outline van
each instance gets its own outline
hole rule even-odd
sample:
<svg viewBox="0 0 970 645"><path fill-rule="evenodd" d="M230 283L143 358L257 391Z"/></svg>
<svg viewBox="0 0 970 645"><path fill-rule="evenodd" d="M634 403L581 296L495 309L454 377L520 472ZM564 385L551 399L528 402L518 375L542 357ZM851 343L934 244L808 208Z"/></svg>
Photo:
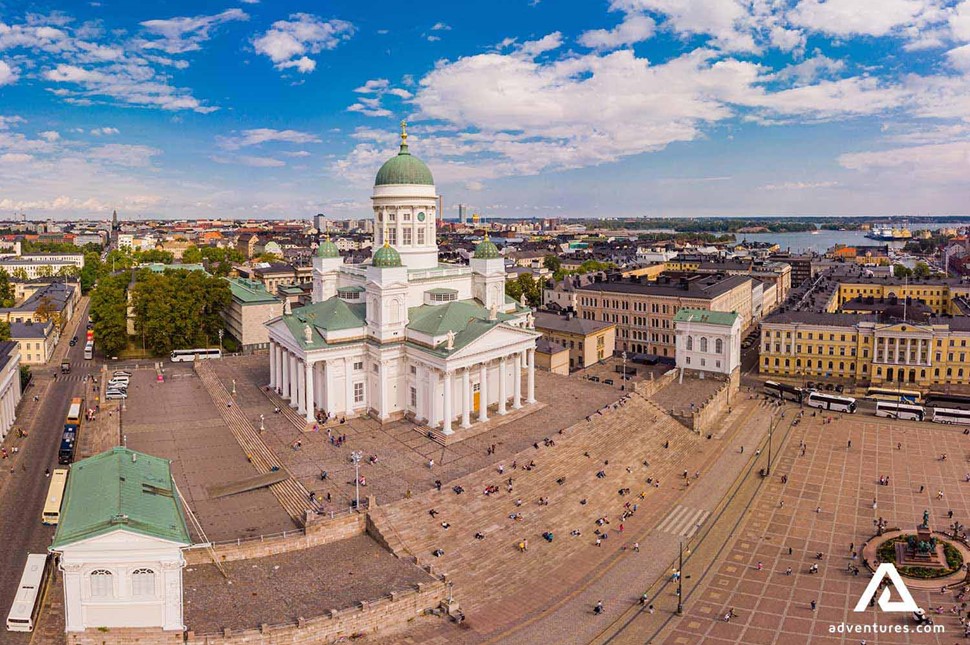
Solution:
<svg viewBox="0 0 970 645"><path fill-rule="evenodd" d="M122 399L126 399L128 395L125 390L112 389L106 390L105 399L107 400Z"/></svg>

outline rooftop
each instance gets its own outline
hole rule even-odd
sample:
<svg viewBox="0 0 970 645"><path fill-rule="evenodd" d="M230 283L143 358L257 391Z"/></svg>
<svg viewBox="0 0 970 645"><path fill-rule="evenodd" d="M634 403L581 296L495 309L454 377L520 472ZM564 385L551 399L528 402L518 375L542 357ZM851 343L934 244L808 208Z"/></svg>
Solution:
<svg viewBox="0 0 970 645"><path fill-rule="evenodd" d="M225 278L229 283L233 299L244 305L269 304L279 303L279 300L269 293L261 282L256 281L243 278Z"/></svg>
<svg viewBox="0 0 970 645"><path fill-rule="evenodd" d="M578 291L597 291L611 293L628 293L632 294L712 299L751 281L750 276L740 275L723 276L719 275L700 275L676 280L662 278L656 281L642 280L636 277L625 279L611 277L609 280L597 281L580 287Z"/></svg>
<svg viewBox="0 0 970 645"><path fill-rule="evenodd" d="M674 322L692 322L728 326L733 326L738 319L739 315L735 312L727 312L713 311L691 308L681 308L674 317Z"/></svg>
<svg viewBox="0 0 970 645"><path fill-rule="evenodd" d="M121 447L116 447L111 450L75 463L71 467L64 496L60 518L52 545L54 549L120 529L187 545L191 542L185 520L184 513L175 488L168 461Z"/></svg>
<svg viewBox="0 0 970 645"><path fill-rule="evenodd" d="M535 325L537 330L547 330L580 335L588 335L610 327L615 327L614 323L589 320L570 315L565 316L548 312L538 311L535 315Z"/></svg>

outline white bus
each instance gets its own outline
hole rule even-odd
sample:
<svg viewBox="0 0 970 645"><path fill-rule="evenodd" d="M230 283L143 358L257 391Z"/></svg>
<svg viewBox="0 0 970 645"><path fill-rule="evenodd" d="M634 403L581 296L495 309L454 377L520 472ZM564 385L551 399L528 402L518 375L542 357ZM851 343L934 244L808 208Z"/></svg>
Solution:
<svg viewBox="0 0 970 645"><path fill-rule="evenodd" d="M45 582L45 572L48 556L44 554L28 554L27 562L6 622L7 630L18 632L31 632L34 628L39 611Z"/></svg>
<svg viewBox="0 0 970 645"><path fill-rule="evenodd" d="M823 392L811 392L807 398L807 405L811 407L840 412L854 413L856 409L856 402L854 398L822 393Z"/></svg>
<svg viewBox="0 0 970 645"><path fill-rule="evenodd" d="M191 362L197 360L214 359L221 358L222 354L220 349L191 349L189 350L178 350L172 351L170 357L172 362Z"/></svg>
<svg viewBox="0 0 970 645"><path fill-rule="evenodd" d="M937 423L950 424L970 424L970 410L966 410L946 408L934 408L933 411L932 421Z"/></svg>
<svg viewBox="0 0 970 645"><path fill-rule="evenodd" d="M885 401L877 401L876 407L875 416L890 418L919 421L923 421L925 416L925 410L922 406L897 403Z"/></svg>
<svg viewBox="0 0 970 645"><path fill-rule="evenodd" d="M799 388L785 384L779 383L772 381L766 381L764 385L764 390L765 394L784 400L789 400L801 403L804 391Z"/></svg>
<svg viewBox="0 0 970 645"><path fill-rule="evenodd" d="M920 403L922 397L920 391L889 388L870 387L867 391L867 398L877 400L906 403Z"/></svg>
<svg viewBox="0 0 970 645"><path fill-rule="evenodd" d="M63 499L64 492L68 475L68 469L54 469L50 476L51 480L42 515L42 523L46 525L57 525L59 521L60 510Z"/></svg>
<svg viewBox="0 0 970 645"><path fill-rule="evenodd" d="M84 348L84 358L89 360L94 358L94 341L87 341Z"/></svg>

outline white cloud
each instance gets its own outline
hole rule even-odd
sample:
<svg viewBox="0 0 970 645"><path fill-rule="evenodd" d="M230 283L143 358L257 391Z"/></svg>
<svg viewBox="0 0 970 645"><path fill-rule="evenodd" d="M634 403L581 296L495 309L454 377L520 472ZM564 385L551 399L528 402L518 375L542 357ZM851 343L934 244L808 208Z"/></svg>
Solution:
<svg viewBox="0 0 970 645"><path fill-rule="evenodd" d="M773 184L767 184L760 187L761 190L772 191L813 190L823 188L830 188L838 186L840 182L834 181L802 182L792 181Z"/></svg>
<svg viewBox="0 0 970 645"><path fill-rule="evenodd" d="M90 134L97 136L108 136L115 135L119 134L119 129L112 127L103 127L99 128L95 128L90 130Z"/></svg>
<svg viewBox="0 0 970 645"><path fill-rule="evenodd" d="M0 59L0 86L2 86L15 83L18 79L18 73L6 62Z"/></svg>
<svg viewBox="0 0 970 645"><path fill-rule="evenodd" d="M248 15L240 9L233 8L214 15L151 20L140 23L150 34L160 36L158 39L143 41L142 47L152 49L158 49L170 54L179 54L201 49L200 44L210 38L210 31L216 26L233 21L244 21L249 19Z"/></svg>
<svg viewBox="0 0 970 645"><path fill-rule="evenodd" d="M291 14L288 20L275 21L268 31L253 40L255 52L268 56L278 70L294 68L301 73L309 73L315 69L316 62L306 55L334 49L343 42L350 39L356 31L352 23L337 19L325 21L314 15L303 13Z"/></svg>
<svg viewBox="0 0 970 645"><path fill-rule="evenodd" d="M348 111L357 112L366 116L379 117L391 116L392 112L382 106L382 101L385 95L390 95L405 100L412 98L412 92L399 88L392 88L388 79L381 78L368 80L364 85L355 89L354 93L366 95L358 98L357 102L348 107Z"/></svg>
<svg viewBox="0 0 970 645"><path fill-rule="evenodd" d="M580 44L587 47L597 49L611 49L647 40L654 34L655 22L649 17L634 13L629 13L619 25L612 30L600 29L588 31L582 34L579 39Z"/></svg>
<svg viewBox="0 0 970 645"><path fill-rule="evenodd" d="M60 134L56 131L43 131L38 134L44 140L52 143L60 139Z"/></svg>
<svg viewBox="0 0 970 645"><path fill-rule="evenodd" d="M970 43L950 50L946 54L947 59L951 66L960 71L966 73L970 73Z"/></svg>
<svg viewBox="0 0 970 645"><path fill-rule="evenodd" d="M245 147L274 142L302 144L313 143L319 143L320 139L314 134L290 129L280 130L265 128L243 130L239 135L230 137L217 137L217 142L220 147L227 150L235 150Z"/></svg>
<svg viewBox="0 0 970 645"><path fill-rule="evenodd" d="M151 158L161 153L158 149L143 145L108 144L89 149L86 154L89 158L121 166L138 167L144 167L150 165Z"/></svg>
<svg viewBox="0 0 970 645"><path fill-rule="evenodd" d="M799 85L805 85L811 83L824 76L831 76L843 71L846 67L844 61L830 58L816 51L815 55L798 63L783 68L773 75L773 80L792 81Z"/></svg>
<svg viewBox="0 0 970 645"><path fill-rule="evenodd" d="M251 167L261 168L280 167L287 165L281 160L270 157L246 155L235 155L230 157L224 156L214 156L210 158L220 164L239 164Z"/></svg>
<svg viewBox="0 0 970 645"><path fill-rule="evenodd" d="M926 0L801 0L789 16L792 23L812 30L838 36L864 35L873 36L884 36L905 27L918 23L923 15L936 7L937 3Z"/></svg>
<svg viewBox="0 0 970 645"><path fill-rule="evenodd" d="M365 94L370 94L385 91L389 86L389 81L386 79L380 78L382 79L375 79L369 80L362 86L355 89L354 92Z"/></svg>
<svg viewBox="0 0 970 645"><path fill-rule="evenodd" d="M18 116L6 116L0 115L0 130L9 129L11 126L27 122L25 118Z"/></svg>
<svg viewBox="0 0 970 645"><path fill-rule="evenodd" d="M910 179L934 183L959 182L963 184L970 173L970 141L958 141L954 142L891 149L885 150L844 154L838 158L839 165L851 170L873 172L887 172Z"/></svg>
<svg viewBox="0 0 970 645"><path fill-rule="evenodd" d="M452 28L444 22L436 22L431 28L432 31L450 31Z"/></svg>
<svg viewBox="0 0 970 645"><path fill-rule="evenodd" d="M0 164L23 164L33 160L33 156L25 153L4 153L0 155Z"/></svg>
<svg viewBox="0 0 970 645"><path fill-rule="evenodd" d="M708 35L713 38L713 44L721 48L733 51L755 51L757 47L750 31L752 27L752 16L746 4L736 0L613 0L610 8L630 12L643 12L647 11L662 15L666 18L664 26L681 35Z"/></svg>

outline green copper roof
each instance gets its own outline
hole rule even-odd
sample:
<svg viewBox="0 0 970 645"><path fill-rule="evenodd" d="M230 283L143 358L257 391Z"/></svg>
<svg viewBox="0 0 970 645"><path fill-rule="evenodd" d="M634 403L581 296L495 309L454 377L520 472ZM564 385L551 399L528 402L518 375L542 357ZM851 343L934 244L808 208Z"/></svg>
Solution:
<svg viewBox="0 0 970 645"><path fill-rule="evenodd" d="M409 320L408 329L432 336L439 336L451 331L457 334L464 330L472 321L481 321L495 323L511 319L512 316L499 312L496 321L488 321L489 314L488 310L473 300L461 300L438 305L424 305L409 309Z"/></svg>
<svg viewBox="0 0 970 645"><path fill-rule="evenodd" d="M386 161L378 171L374 186L400 184L423 185L433 185L434 181L430 170L424 162L409 153L407 143L402 143L399 154Z"/></svg>
<svg viewBox="0 0 970 645"><path fill-rule="evenodd" d="M323 242L319 246L316 253L316 257L330 259L340 257L339 248L330 239L328 235Z"/></svg>
<svg viewBox="0 0 970 645"><path fill-rule="evenodd" d="M682 322L686 323L690 322L703 323L718 325L732 326L738 317L738 313L703 310L701 309L681 308L674 317L674 322Z"/></svg>
<svg viewBox="0 0 970 645"><path fill-rule="evenodd" d="M169 461L117 446L109 451L74 463L70 470L59 520L52 547L56 549L73 543L120 529L187 545L191 543L182 507L174 487Z"/></svg>
<svg viewBox="0 0 970 645"><path fill-rule="evenodd" d="M493 259L500 258L501 256L496 245L486 237L476 246L474 253L474 259Z"/></svg>
<svg viewBox="0 0 970 645"><path fill-rule="evenodd" d="M279 300L267 291L263 283L256 281L243 278L223 278L228 281L233 299L243 305L272 304L280 304Z"/></svg>
<svg viewBox="0 0 970 645"><path fill-rule="evenodd" d="M308 345L305 341L304 324L310 324L314 331L310 345L324 342L316 330L335 331L362 327L366 325L366 305L362 303L349 304L338 297L333 297L326 300L295 309L291 315L282 318L295 339L304 346Z"/></svg>
<svg viewBox="0 0 970 645"><path fill-rule="evenodd" d="M385 245L380 248L374 253L372 262L374 267L385 268L393 268L402 266L402 261L399 253L393 247Z"/></svg>

